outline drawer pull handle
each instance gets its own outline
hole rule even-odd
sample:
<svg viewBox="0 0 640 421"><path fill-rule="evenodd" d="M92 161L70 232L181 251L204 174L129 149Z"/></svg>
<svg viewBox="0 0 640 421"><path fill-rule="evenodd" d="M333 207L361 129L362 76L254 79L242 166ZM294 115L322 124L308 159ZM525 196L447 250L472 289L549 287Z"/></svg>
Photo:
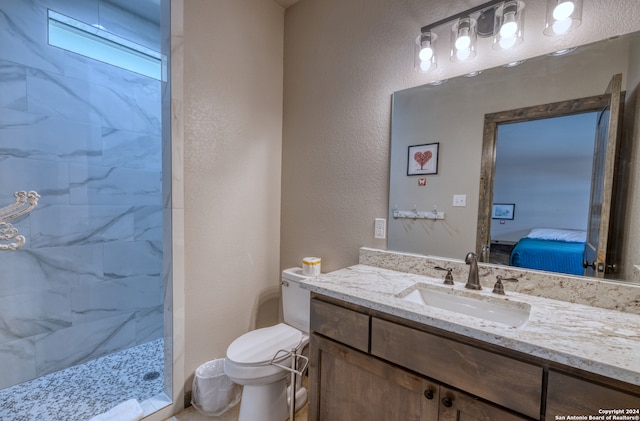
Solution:
<svg viewBox="0 0 640 421"><path fill-rule="evenodd" d="M433 391L429 389L424 391L424 395L426 399L431 400L434 398L434 393Z"/></svg>
<svg viewBox="0 0 640 421"><path fill-rule="evenodd" d="M445 407L449 408L452 407L453 403L452 399L449 397L443 397L442 399L442 403Z"/></svg>

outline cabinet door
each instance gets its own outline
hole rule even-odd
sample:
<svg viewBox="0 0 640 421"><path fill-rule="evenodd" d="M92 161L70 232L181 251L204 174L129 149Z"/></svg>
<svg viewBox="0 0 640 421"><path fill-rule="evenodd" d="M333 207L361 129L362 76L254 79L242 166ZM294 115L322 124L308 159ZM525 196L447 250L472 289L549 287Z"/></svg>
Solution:
<svg viewBox="0 0 640 421"><path fill-rule="evenodd" d="M606 386L593 383L589 381L560 373L550 369L548 380L548 388L546 410L546 420L563 419L569 415L601 416L600 410L621 410L617 415L637 416L640 408L640 387L635 386L635 393L616 390Z"/></svg>
<svg viewBox="0 0 640 421"><path fill-rule="evenodd" d="M439 421L515 421L530 420L530 419L489 404L470 395L442 386L440 390L440 406L439 410L440 416Z"/></svg>
<svg viewBox="0 0 640 421"><path fill-rule="evenodd" d="M535 419L540 418L543 374L542 367L520 361L432 334L373 317L372 321L371 342L371 354L458 389Z"/></svg>
<svg viewBox="0 0 640 421"><path fill-rule="evenodd" d="M352 421L356 420L377 421L436 421L438 417L438 406L439 398L438 385L412 373L403 370L348 347L316 335L312 333L310 341L310 377L311 381L309 415L309 421Z"/></svg>

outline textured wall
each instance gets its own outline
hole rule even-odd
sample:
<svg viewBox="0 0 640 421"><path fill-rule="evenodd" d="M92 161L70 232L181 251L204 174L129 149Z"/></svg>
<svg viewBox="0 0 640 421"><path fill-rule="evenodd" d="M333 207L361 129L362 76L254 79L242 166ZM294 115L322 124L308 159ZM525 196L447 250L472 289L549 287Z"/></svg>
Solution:
<svg viewBox="0 0 640 421"><path fill-rule="evenodd" d="M357 263L359 246L385 248L385 241L373 239L373 218L387 215L389 160L390 96L394 91L529 57L639 29L640 17L637 3L632 0L615 2L585 2L582 25L577 32L564 38L545 37L540 26L544 13L544 2L528 2L524 43L512 53L481 54L468 64L454 65L443 57L435 73L420 75L413 70L413 42L421 26L478 4L483 1L391 0L302 0L286 11L285 30L285 64L282 193L281 267L297 265L304 256L313 255L323 257L323 272ZM478 166L461 161L460 168Z"/></svg>
<svg viewBox="0 0 640 421"><path fill-rule="evenodd" d="M185 372L191 377L198 365L215 358L223 357L230 342L253 327L257 304L279 289L280 176L282 125L282 75L284 11L270 0L190 0L184 2L183 63L173 63L182 68L182 104L174 103L174 125L184 125L184 240ZM187 390L191 388L189 377L185 381ZM180 283L174 283L174 288L181 288Z"/></svg>

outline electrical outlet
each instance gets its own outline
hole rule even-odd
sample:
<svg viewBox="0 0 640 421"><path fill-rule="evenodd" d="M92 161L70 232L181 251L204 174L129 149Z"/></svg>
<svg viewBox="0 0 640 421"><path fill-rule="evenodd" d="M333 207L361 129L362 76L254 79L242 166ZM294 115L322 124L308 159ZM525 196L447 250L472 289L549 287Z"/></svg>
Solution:
<svg viewBox="0 0 640 421"><path fill-rule="evenodd" d="M375 223L374 238L381 239L385 239L386 237L386 219L382 218L375 218Z"/></svg>
<svg viewBox="0 0 640 421"><path fill-rule="evenodd" d="M453 195L453 206L456 207L466 207L466 195Z"/></svg>

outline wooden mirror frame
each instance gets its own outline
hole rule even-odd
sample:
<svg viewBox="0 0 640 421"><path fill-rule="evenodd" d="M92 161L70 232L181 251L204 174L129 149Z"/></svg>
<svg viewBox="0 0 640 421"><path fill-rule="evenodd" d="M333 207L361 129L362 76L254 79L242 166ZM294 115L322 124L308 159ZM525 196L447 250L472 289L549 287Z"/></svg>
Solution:
<svg viewBox="0 0 640 421"><path fill-rule="evenodd" d="M583 113L600 111L609 104L610 95L605 94L594 96L522 108L493 113L485 115L484 123L480 178L478 216L476 242L476 252L478 256L483 256L484 246L490 245L491 223L491 214L493 199L493 189L495 170L497 136L498 124L514 123Z"/></svg>

